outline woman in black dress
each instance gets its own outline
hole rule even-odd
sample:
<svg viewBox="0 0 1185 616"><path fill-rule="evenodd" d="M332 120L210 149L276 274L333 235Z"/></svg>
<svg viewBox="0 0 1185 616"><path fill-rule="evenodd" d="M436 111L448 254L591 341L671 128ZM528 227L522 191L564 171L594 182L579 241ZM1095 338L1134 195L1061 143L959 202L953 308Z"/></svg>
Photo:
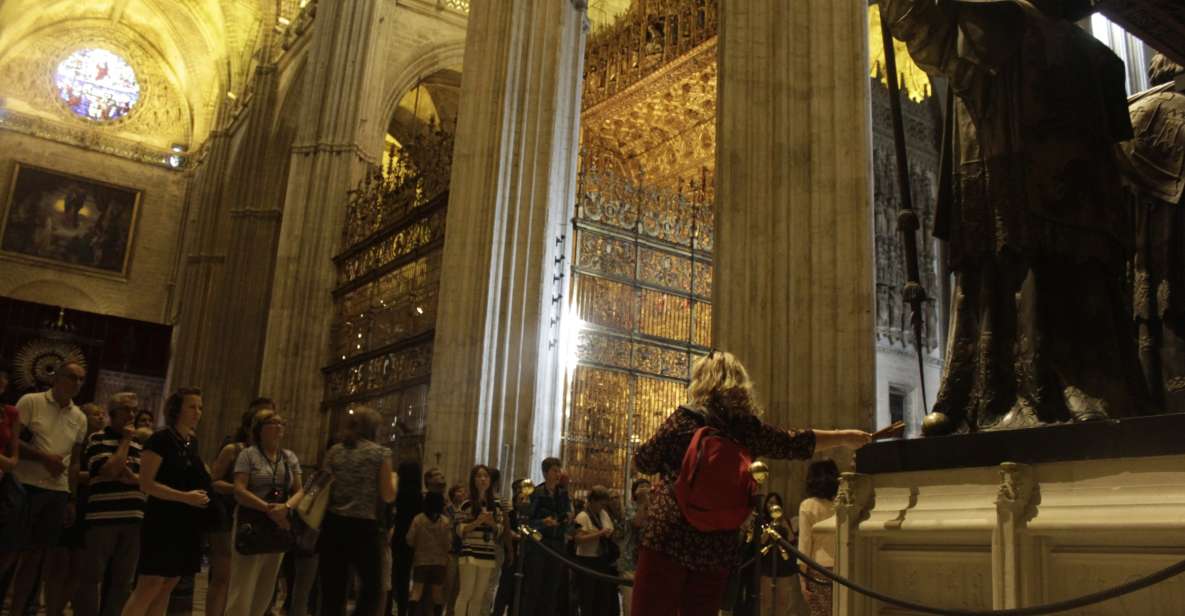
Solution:
<svg viewBox="0 0 1185 616"><path fill-rule="evenodd" d="M394 613L400 616L406 616L408 612L408 599L412 569L413 551L407 542L407 534L415 517L423 511L423 489L421 477L422 469L419 463L414 461L405 461L400 463L398 470L398 486L395 506L394 533L391 540L391 547L393 552L392 597L388 602L389 606L393 601L398 610ZM388 606L386 614L392 613Z"/></svg>
<svg viewBox="0 0 1185 616"><path fill-rule="evenodd" d="M140 488L148 497L142 529L139 575L136 587L124 608L121 616L164 616L171 593L181 576L194 575L200 570L202 532L207 526L211 478L198 453L198 445L194 432L202 413L202 401L200 389L184 388L172 394L165 404L166 428L158 431L145 443L141 458Z"/></svg>

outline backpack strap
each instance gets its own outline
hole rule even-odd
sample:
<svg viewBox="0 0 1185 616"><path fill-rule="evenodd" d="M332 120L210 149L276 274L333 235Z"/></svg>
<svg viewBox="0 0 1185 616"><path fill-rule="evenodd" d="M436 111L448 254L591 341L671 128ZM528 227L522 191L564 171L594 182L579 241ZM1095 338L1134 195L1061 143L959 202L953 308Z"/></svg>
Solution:
<svg viewBox="0 0 1185 616"><path fill-rule="evenodd" d="M704 437L713 435L718 431L713 428L706 426L702 426L696 430L688 447L690 451L694 452L696 462L691 472L691 476L687 477L687 482L689 486L694 485L699 465L702 460L702 441Z"/></svg>

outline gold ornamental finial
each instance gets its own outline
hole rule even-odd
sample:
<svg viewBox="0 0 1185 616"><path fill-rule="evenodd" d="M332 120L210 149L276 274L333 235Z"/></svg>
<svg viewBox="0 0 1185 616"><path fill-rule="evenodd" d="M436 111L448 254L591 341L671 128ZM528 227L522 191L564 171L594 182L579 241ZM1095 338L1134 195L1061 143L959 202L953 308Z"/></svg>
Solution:
<svg viewBox="0 0 1185 616"><path fill-rule="evenodd" d="M759 485L765 483L769 477L769 468L762 460L756 460L750 464L749 471L754 479Z"/></svg>

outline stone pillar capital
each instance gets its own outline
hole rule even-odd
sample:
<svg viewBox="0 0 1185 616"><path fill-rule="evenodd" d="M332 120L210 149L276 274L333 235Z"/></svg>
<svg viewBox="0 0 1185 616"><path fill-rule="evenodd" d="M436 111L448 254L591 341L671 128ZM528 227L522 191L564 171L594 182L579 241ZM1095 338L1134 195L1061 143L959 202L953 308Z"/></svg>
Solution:
<svg viewBox="0 0 1185 616"><path fill-rule="evenodd" d="M867 517L875 502L872 478L870 475L851 472L841 473L839 488L834 502L837 514L837 521L844 525L857 525Z"/></svg>
<svg viewBox="0 0 1185 616"><path fill-rule="evenodd" d="M1030 508L1030 503L1036 484L1031 466L1024 464L1009 462L1005 462L1000 465L1000 483L996 501L997 509L1001 515L1009 515L1022 522L1030 516L1025 515Z"/></svg>
<svg viewBox="0 0 1185 616"><path fill-rule="evenodd" d="M1036 511L1035 506L1036 483L1032 467L1025 464L1005 462L1000 464L1000 482L996 499L997 513L996 527L992 534L993 555L993 608L999 609L1020 607L1024 589L1024 557L1031 542L1024 531L1028 521L1034 517Z"/></svg>

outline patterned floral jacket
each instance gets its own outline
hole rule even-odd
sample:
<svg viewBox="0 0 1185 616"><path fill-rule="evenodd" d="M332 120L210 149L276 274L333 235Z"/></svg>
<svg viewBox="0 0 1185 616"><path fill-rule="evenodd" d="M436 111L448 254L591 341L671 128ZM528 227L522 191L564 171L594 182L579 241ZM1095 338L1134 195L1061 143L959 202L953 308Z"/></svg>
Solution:
<svg viewBox="0 0 1185 616"><path fill-rule="evenodd" d="M748 449L753 458L808 459L814 454L815 436L812 430L787 430L763 423L756 416L744 412L722 413L679 407L666 421L652 438L639 447L635 455L635 465L640 472L659 475L650 504L650 520L642 532L640 546L663 553L691 570L705 571L734 568L739 562L739 534L734 531L707 533L696 530L684 518L675 497L674 487L685 452L696 430L709 423Z"/></svg>

